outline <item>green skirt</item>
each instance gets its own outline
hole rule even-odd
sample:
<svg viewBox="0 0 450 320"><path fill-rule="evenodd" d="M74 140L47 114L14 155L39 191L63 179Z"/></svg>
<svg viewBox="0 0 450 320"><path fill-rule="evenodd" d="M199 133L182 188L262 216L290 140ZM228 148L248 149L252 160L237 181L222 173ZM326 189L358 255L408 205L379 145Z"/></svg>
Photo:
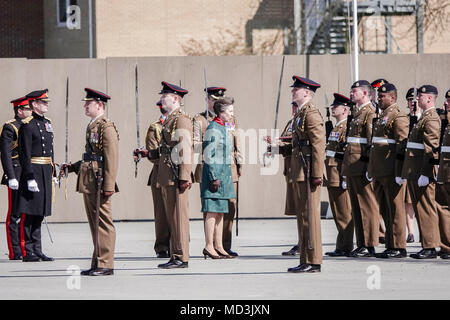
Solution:
<svg viewBox="0 0 450 320"><path fill-rule="evenodd" d="M208 212L223 213L227 213L229 212L228 203L228 199L217 199L203 198L201 199L202 207L201 211L205 213Z"/></svg>

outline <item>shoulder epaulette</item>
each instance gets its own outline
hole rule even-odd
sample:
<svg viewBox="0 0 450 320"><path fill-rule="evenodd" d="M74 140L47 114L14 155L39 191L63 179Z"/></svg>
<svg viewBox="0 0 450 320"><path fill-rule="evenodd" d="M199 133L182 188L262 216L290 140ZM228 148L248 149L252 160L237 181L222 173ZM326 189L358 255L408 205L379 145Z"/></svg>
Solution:
<svg viewBox="0 0 450 320"><path fill-rule="evenodd" d="M50 118L45 117L43 117L51 123L52 122Z"/></svg>
<svg viewBox="0 0 450 320"><path fill-rule="evenodd" d="M34 120L33 116L30 116L21 120L23 122L21 123L28 124L33 118Z"/></svg>

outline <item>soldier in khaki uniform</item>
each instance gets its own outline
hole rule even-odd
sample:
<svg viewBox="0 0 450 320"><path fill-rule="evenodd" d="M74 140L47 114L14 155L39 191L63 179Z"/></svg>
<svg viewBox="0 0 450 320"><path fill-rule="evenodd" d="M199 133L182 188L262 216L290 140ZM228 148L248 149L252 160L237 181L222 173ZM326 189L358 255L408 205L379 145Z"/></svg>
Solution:
<svg viewBox="0 0 450 320"><path fill-rule="evenodd" d="M405 148L409 129L409 120L406 114L401 110L397 104L397 91L395 86L390 83L384 83L378 90L378 104L381 112L373 128L372 144L370 152L369 166L368 170L369 174L374 180L374 189L379 204L384 204L384 209L382 212L386 228L386 250L382 253L376 255L377 258L401 258L407 256L406 249L406 213L404 204L405 192L405 181L401 178L401 174Z"/></svg>
<svg viewBox="0 0 450 320"><path fill-rule="evenodd" d="M437 181L437 188L436 199L441 207L438 209L439 219L439 224L441 243L440 257L443 259L450 259L450 210L449 212L450 204L450 124L447 124L442 137L442 144L440 150L440 160ZM446 93L446 99L445 104L447 120L450 118L450 89Z"/></svg>
<svg viewBox="0 0 450 320"><path fill-rule="evenodd" d="M378 246L379 240L379 206L376 200L372 183L367 172L367 167L369 158L370 142L372 135L372 125L375 115L375 111L370 99L371 92L372 88L369 82L365 80L361 80L354 83L351 88L350 97L355 104L353 112L353 118L349 125L349 129L347 135L347 146L345 151L342 169L342 174L345 178L350 196L357 243L357 248L348 255L351 257L371 257L375 255L375 246Z"/></svg>
<svg viewBox="0 0 450 320"><path fill-rule="evenodd" d="M349 195L341 173L342 163L346 138L347 118L352 101L348 98L338 93L334 93L334 100L331 106L332 115L337 122L330 134L326 148L326 158L325 162L327 178L325 182L328 192L330 205L338 232L336 243L336 249L331 252L327 252L326 255L334 257L345 256L349 254L353 249L353 242L354 226Z"/></svg>
<svg viewBox="0 0 450 320"><path fill-rule="evenodd" d="M155 240L154 249L157 255L157 258L170 258L170 232L165 210L164 209L160 185L157 182L157 178L159 166L159 149L161 141L161 136L162 126L167 116L167 111L162 106L161 102L158 100L157 105L162 113L159 119L150 125L147 131L145 143L147 149L138 149L134 151L134 156L137 157L139 153L142 157L147 157L153 165L153 167L149 177L147 185L151 187L154 210L155 230Z"/></svg>
<svg viewBox="0 0 450 320"><path fill-rule="evenodd" d="M159 165L157 178L157 182L161 187L164 209L166 213L170 231L170 259L167 263L158 265L158 268L168 269L177 268L187 268L189 257L189 192L192 182L192 163L193 159L192 154L193 149L192 138L192 121L188 115L181 109L181 102L183 97L189 91L164 81L162 83L163 87L160 93L162 106L169 113L162 126Z"/></svg>
<svg viewBox="0 0 450 320"><path fill-rule="evenodd" d="M193 117L193 130L194 152L201 155L201 163L197 164L194 175L194 182L201 183L203 162L203 137L209 122L210 122L214 119L215 115L213 108L214 102L225 96L225 92L227 88L215 86L206 88L206 91L208 95L208 121L206 118L206 111L199 113ZM236 128L236 118L233 116L233 123L227 123L226 126L232 137L233 147L231 166L232 176L235 193L238 196L238 182L241 175L242 159L239 134ZM228 199L229 205L229 213L224 215L223 228L223 246L229 255L234 256L238 256L238 253L231 250L232 242L232 231L233 221L236 214L237 206L237 198Z"/></svg>
<svg viewBox="0 0 450 320"><path fill-rule="evenodd" d="M118 170L118 151L119 134L113 122L105 117L104 113L106 104L111 97L101 92L85 87L86 94L85 103L85 113L91 120L86 131L86 145L82 160L72 164L63 164L61 168L61 175L67 167L69 172L76 172L78 176L76 191L83 194L85 208L94 244L94 251L90 269L81 272L82 275L97 276L112 275L114 267L114 254L116 234L112 215L111 198L114 193L119 191L116 181ZM98 192L97 187L98 179L102 180L99 203L99 217L96 216L96 211Z"/></svg>
<svg viewBox="0 0 450 320"><path fill-rule="evenodd" d="M322 255L322 248L320 218L320 195L322 179L324 172L325 150L325 133L323 119L318 109L312 105L311 101L315 92L321 85L309 79L296 76L293 76L294 83L292 87L292 100L300 107L293 121L293 130L291 168L290 178L294 182L295 202L299 229L300 249L300 265L288 269L288 272L309 273L321 271Z"/></svg>
<svg viewBox="0 0 450 320"><path fill-rule="evenodd" d="M408 233L406 243L412 243L415 241L414 236L414 221L415 215L410 193L406 183L405 198L406 220ZM414 95L414 88L410 88L407 92L406 97L409 112L408 116L409 120L409 133L411 132L414 126L420 118L422 113L421 109L417 107L417 102Z"/></svg>
<svg viewBox="0 0 450 320"><path fill-rule="evenodd" d="M437 166L432 164L438 157L438 152L441 122L435 108L435 102L438 92L435 86L425 85L418 89L418 105L423 111L422 116L409 135L403 168L402 177L407 179L408 187L410 192L420 231L423 250L410 256L417 259L431 259L437 257L436 247L440 246L439 225L439 219L437 211L437 204L435 200L435 177L437 173Z"/></svg>

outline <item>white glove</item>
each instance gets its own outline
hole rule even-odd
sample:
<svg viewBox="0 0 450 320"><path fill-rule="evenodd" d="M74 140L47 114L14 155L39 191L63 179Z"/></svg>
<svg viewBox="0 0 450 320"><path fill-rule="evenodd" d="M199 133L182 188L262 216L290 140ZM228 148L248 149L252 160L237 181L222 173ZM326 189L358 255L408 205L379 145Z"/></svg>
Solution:
<svg viewBox="0 0 450 320"><path fill-rule="evenodd" d="M53 179L55 186L59 186L60 182L58 178L57 177L53 177Z"/></svg>
<svg viewBox="0 0 450 320"><path fill-rule="evenodd" d="M29 191L34 192L40 192L40 191L37 184L36 180L32 179L34 180L29 180L27 181L28 189Z"/></svg>
<svg viewBox="0 0 450 320"><path fill-rule="evenodd" d="M402 177L395 177L395 182L400 186L407 180L400 178Z"/></svg>
<svg viewBox="0 0 450 320"><path fill-rule="evenodd" d="M8 185L10 189L14 190L18 190L19 184L17 180L15 179L9 179L8 181Z"/></svg>
<svg viewBox="0 0 450 320"><path fill-rule="evenodd" d="M342 187L342 189L347 190L347 185L346 181L342 181L341 185Z"/></svg>
<svg viewBox="0 0 450 320"><path fill-rule="evenodd" d="M421 187L427 186L429 183L429 178L426 176L421 175L418 180L418 186Z"/></svg>
<svg viewBox="0 0 450 320"><path fill-rule="evenodd" d="M366 172L366 178L370 183L372 180L372 178L369 178L369 175L367 171Z"/></svg>

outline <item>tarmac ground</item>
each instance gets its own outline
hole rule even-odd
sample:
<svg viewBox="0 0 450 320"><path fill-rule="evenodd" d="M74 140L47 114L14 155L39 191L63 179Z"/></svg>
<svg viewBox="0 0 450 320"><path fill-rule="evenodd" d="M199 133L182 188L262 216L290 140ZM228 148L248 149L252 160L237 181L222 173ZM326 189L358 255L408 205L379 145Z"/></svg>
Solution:
<svg viewBox="0 0 450 320"><path fill-rule="evenodd" d="M49 224L54 243L50 242L45 225L41 226L44 253L55 258L55 262L24 263L20 261L8 261L6 235L0 243L0 299L74 299L103 300L126 299L175 300L238 300L359 299L450 299L450 260L437 259L429 260L417 260L410 258L394 260L385 260L374 258L333 258L324 256L321 273L309 274L289 274L286 269L299 265L299 257L283 257L280 252L289 250L297 241L296 221L291 218L281 219L248 219L239 221L239 236L234 238L233 249L239 253L239 258L219 260L205 259L201 253L204 246L204 236L202 220L193 220L190 224L190 254L189 269L158 270L157 265L169 259L156 259L154 249L154 221L132 222L116 222L115 276L97 277L78 276L78 271L89 268L92 251L92 240L87 223ZM334 250L337 231L333 220L322 220L322 231L323 253ZM408 254L421 250L416 225L416 242L408 245ZM385 246L379 245L377 252L383 251Z"/></svg>

